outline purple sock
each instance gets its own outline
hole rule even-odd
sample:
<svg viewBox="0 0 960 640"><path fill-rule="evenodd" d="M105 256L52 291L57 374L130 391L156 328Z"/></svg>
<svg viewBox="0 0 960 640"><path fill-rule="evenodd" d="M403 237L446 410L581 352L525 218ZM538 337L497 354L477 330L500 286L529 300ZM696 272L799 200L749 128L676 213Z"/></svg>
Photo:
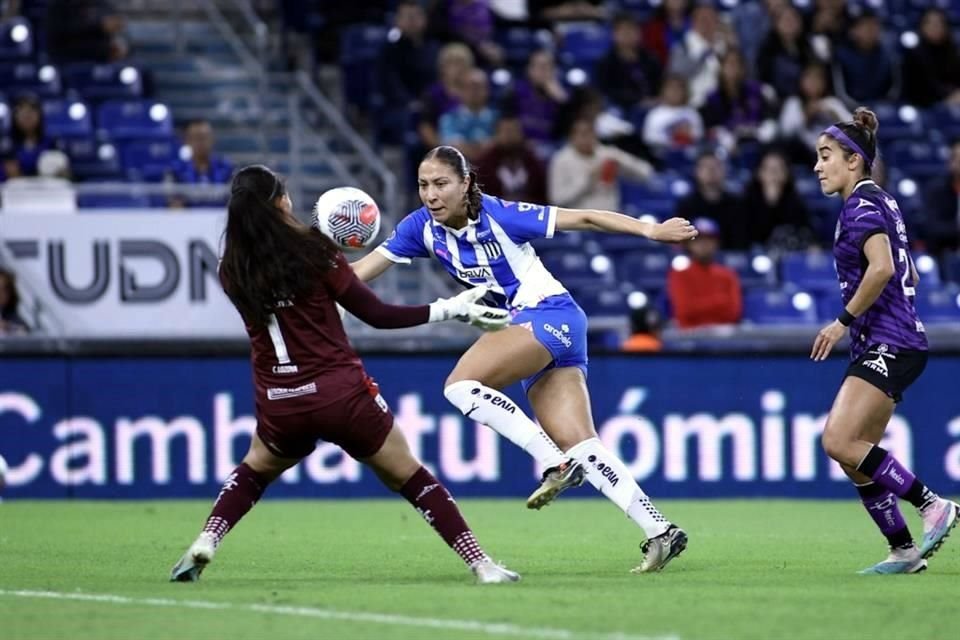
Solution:
<svg viewBox="0 0 960 640"><path fill-rule="evenodd" d="M875 482L899 497L905 497L910 490L916 477L890 453L881 447L874 446L863 460L858 467L858 471L867 475Z"/></svg>
<svg viewBox="0 0 960 640"><path fill-rule="evenodd" d="M910 545L913 541L898 505L897 497L887 489L872 482L868 484L855 486L867 511L889 543L891 547L896 548Z"/></svg>

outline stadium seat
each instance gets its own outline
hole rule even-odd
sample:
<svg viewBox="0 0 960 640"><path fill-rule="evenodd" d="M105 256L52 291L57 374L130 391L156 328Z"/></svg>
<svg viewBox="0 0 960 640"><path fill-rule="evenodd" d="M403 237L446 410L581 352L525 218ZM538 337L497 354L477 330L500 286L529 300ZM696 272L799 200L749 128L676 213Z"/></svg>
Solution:
<svg viewBox="0 0 960 640"><path fill-rule="evenodd" d="M125 142L120 145L120 158L126 178L131 181L159 182L163 180L170 168L173 162L177 157L182 144L176 138L166 140L138 140Z"/></svg>
<svg viewBox="0 0 960 640"><path fill-rule="evenodd" d="M948 155L948 148L943 145L922 140L902 140L893 142L889 147L886 159L889 164L908 174L912 178L922 181L943 174Z"/></svg>
<svg viewBox="0 0 960 640"><path fill-rule="evenodd" d="M670 254L662 252L646 252L642 254L624 256L618 261L617 268L621 278L639 288L646 290L659 290L665 288L667 274L670 268L672 258Z"/></svg>
<svg viewBox="0 0 960 640"><path fill-rule="evenodd" d="M377 24L356 24L345 27L341 32L340 51L340 63L342 71L344 94L347 102L364 110L368 110L377 99L377 59L382 48L387 41L387 28Z"/></svg>
<svg viewBox="0 0 960 640"><path fill-rule="evenodd" d="M949 141L960 137L960 106L954 105L941 104L935 106L928 111L928 118L933 129L939 132L945 140Z"/></svg>
<svg viewBox="0 0 960 640"><path fill-rule="evenodd" d="M76 63L65 66L62 71L63 80L67 88L77 92L87 100L97 101L111 99L117 99L138 98L142 96L143 90L141 72L135 67L125 64L100 64Z"/></svg>
<svg viewBox="0 0 960 640"><path fill-rule="evenodd" d="M81 102L61 100L46 100L42 104L46 134L53 138L90 138L94 132L92 113L87 105Z"/></svg>
<svg viewBox="0 0 960 640"><path fill-rule="evenodd" d="M74 176L78 181L119 180L121 176L121 169L119 155L112 144L98 142L92 138L76 138L74 139L67 139L62 142L65 151L71 160L71 170Z"/></svg>
<svg viewBox="0 0 960 640"><path fill-rule="evenodd" d="M517 70L523 69L532 53L544 45L543 36L536 31L523 27L510 27L497 31L497 42L503 49L507 64Z"/></svg>
<svg viewBox="0 0 960 640"><path fill-rule="evenodd" d="M610 48L612 41L611 32L609 26L590 22L575 22L566 24L560 23L558 26L561 36L562 43L559 50L559 59L566 66L574 66L592 69L594 63L605 55Z"/></svg>
<svg viewBox="0 0 960 640"><path fill-rule="evenodd" d="M164 104L151 101L129 100L131 101L107 101L99 109L97 121L99 131L113 140L148 139L167 139L173 137L173 123L170 111Z"/></svg>
<svg viewBox="0 0 960 640"><path fill-rule="evenodd" d="M3 21L0 25L0 60L6 61L27 60L32 56L34 49L34 31L29 21L21 17L16 17Z"/></svg>
<svg viewBox="0 0 960 640"><path fill-rule="evenodd" d="M925 289L921 287L918 291L915 303L918 315L925 324L952 323L960 323L960 287L953 285L944 287Z"/></svg>
<svg viewBox="0 0 960 640"><path fill-rule="evenodd" d="M788 290L747 291L744 297L744 320L755 324L770 325L787 325L816 323L817 313L814 297L809 294Z"/></svg>
<svg viewBox="0 0 960 640"><path fill-rule="evenodd" d="M953 253L945 257L944 262L944 266L946 278L950 282L956 284L960 284L960 252L956 253Z"/></svg>
<svg viewBox="0 0 960 640"><path fill-rule="evenodd" d="M873 109L883 127L883 139L890 141L904 139L922 139L924 132L924 125L921 112L915 108L892 103L873 104Z"/></svg>
<svg viewBox="0 0 960 640"><path fill-rule="evenodd" d="M0 98L0 136L4 136L8 133L10 126L12 115L11 109L4 98Z"/></svg>
<svg viewBox="0 0 960 640"><path fill-rule="evenodd" d="M800 289L816 292L826 290L831 291L837 287L837 275L832 255L826 252L798 252L785 255L781 261L781 278L784 283L790 284Z"/></svg>
<svg viewBox="0 0 960 640"><path fill-rule="evenodd" d="M57 97L61 94L61 85L60 76L56 68L51 65L38 65L31 63L21 63L17 64L0 64L0 86L12 102L18 94L25 93L33 94L40 98Z"/></svg>
<svg viewBox="0 0 960 640"><path fill-rule="evenodd" d="M762 253L753 253L728 251L720 254L717 261L734 270L738 275L742 288L747 289L760 287L769 288L777 283L776 264L772 258Z"/></svg>
<svg viewBox="0 0 960 640"><path fill-rule="evenodd" d="M570 287L572 295L588 316L621 316L629 314L630 310L624 293L614 288L594 287L576 289Z"/></svg>
<svg viewBox="0 0 960 640"><path fill-rule="evenodd" d="M927 254L917 252L910 255L918 271L921 288L932 287L939 287L943 284L939 266L935 258Z"/></svg>
<svg viewBox="0 0 960 640"><path fill-rule="evenodd" d="M587 280L595 284L611 284L614 280L614 268L611 260L607 265L608 269L598 272L596 259L606 256L592 255L582 251L573 251L567 250L545 252L541 257L545 265L554 276L566 283L571 279L582 280Z"/></svg>

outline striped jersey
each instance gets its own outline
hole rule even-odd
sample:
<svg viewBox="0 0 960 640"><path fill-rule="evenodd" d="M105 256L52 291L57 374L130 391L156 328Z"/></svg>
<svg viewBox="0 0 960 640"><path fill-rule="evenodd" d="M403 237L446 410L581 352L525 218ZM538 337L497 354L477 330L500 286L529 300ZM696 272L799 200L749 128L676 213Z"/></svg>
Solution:
<svg viewBox="0 0 960 640"><path fill-rule="evenodd" d="M882 344L908 350L928 350L927 341L923 326L914 307L915 290L911 278L911 262L906 228L897 201L871 180L860 181L844 203L836 226L834 254L843 304L847 305L861 283L867 263L863 250L866 241L874 234L883 233L889 237L896 270L895 275L887 284L878 299L850 325L851 345L851 358L855 360L871 345Z"/></svg>
<svg viewBox="0 0 960 640"><path fill-rule="evenodd" d="M491 293L489 301L503 308L516 309L535 306L544 298L566 293L566 289L544 266L529 243L533 239L553 237L556 226L556 207L506 201L484 194L478 218L461 229L451 229L434 220L425 206L415 210L402 219L391 234L376 250L391 261L398 263L409 263L413 257L435 257L454 279L467 286L488 285Z"/></svg>

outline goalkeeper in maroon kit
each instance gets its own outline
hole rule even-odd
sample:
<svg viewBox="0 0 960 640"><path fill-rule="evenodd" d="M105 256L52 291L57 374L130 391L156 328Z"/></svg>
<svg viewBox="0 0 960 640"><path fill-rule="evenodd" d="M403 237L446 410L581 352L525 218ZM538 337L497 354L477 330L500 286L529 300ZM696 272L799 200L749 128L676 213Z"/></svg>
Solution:
<svg viewBox="0 0 960 640"><path fill-rule="evenodd" d="M388 488L402 494L470 568L480 583L514 582L520 577L492 561L479 545L449 492L412 454L387 405L347 340L336 304L376 328L399 328L452 319L464 321L486 330L502 329L510 321L506 312L475 303L486 291L481 287L423 306L397 306L384 303L357 278L336 243L296 219L282 180L267 167L256 165L241 169L232 181L220 274L221 284L243 319L250 338L257 425L248 454L226 480L200 535L172 570L171 581L196 581L226 534L254 506L270 483L313 451L318 438L336 444L348 454L371 468Z"/></svg>

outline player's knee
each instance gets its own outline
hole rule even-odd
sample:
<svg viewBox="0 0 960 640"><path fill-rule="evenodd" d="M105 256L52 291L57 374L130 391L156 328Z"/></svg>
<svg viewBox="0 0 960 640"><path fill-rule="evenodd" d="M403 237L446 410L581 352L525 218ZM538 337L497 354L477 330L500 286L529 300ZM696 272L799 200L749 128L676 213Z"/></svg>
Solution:
<svg viewBox="0 0 960 640"><path fill-rule="evenodd" d="M825 452L831 458L840 462L845 462L848 456L847 455L848 448L851 443L849 439L833 430L828 429L823 432L821 436L821 444Z"/></svg>

